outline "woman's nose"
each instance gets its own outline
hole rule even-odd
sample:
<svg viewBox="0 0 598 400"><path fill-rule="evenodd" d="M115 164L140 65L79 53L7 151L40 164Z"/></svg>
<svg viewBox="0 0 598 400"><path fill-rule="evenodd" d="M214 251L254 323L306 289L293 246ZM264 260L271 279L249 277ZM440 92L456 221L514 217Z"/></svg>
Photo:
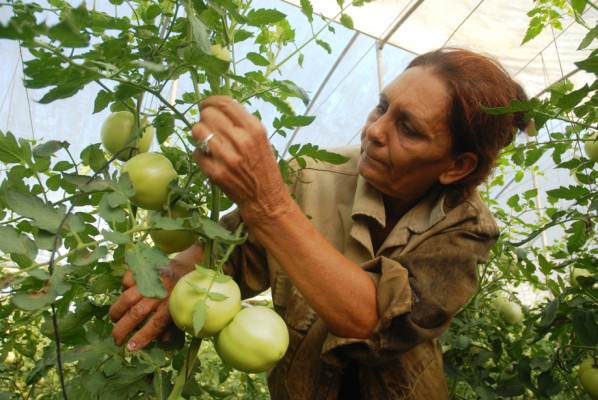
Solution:
<svg viewBox="0 0 598 400"><path fill-rule="evenodd" d="M366 129L366 136L369 141L375 143L382 144L385 142L384 115L375 121L370 124Z"/></svg>

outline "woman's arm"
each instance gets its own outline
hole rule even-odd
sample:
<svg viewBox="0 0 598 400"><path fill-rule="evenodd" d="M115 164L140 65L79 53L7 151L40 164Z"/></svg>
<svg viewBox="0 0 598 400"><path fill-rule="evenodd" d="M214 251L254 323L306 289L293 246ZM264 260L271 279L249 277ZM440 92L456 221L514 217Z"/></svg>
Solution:
<svg viewBox="0 0 598 400"><path fill-rule="evenodd" d="M193 137L199 142L214 132L209 144L210 152L206 155L196 150L195 159L204 174L220 187L237 205L250 232L279 263L309 303L332 331L341 336L360 338L369 337L378 320L378 314L375 284L366 272L336 250L318 231L289 196L265 130L260 121L232 99L224 96L214 96L203 101L200 122L192 129Z"/></svg>

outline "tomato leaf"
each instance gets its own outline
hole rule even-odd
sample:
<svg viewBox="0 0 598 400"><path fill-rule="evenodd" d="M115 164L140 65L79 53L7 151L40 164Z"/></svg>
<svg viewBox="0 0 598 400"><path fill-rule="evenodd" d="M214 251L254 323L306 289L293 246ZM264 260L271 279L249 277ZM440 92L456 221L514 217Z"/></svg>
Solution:
<svg viewBox="0 0 598 400"><path fill-rule="evenodd" d="M171 260L157 248L153 248L143 242L137 242L125 256L125 260L130 270L134 272L133 276L140 292L145 297L157 299L163 299L166 295L166 291L160 278L159 274L158 267L168 265Z"/></svg>
<svg viewBox="0 0 598 400"><path fill-rule="evenodd" d="M14 295L11 300L14 305L20 309L26 311L33 311L41 309L50 305L55 300L57 296L64 294L72 286L64 279L67 271L66 267L55 268L54 273L50 279L41 290L25 293L21 292Z"/></svg>
<svg viewBox="0 0 598 400"><path fill-rule="evenodd" d="M207 315L207 307L204 301L198 301L195 305L193 309L193 328L195 336L197 336L203 327L205 323Z"/></svg>
<svg viewBox="0 0 598 400"><path fill-rule="evenodd" d="M41 229L46 230L50 232L54 232L58 231L67 209L62 205L56 207L46 203L38 197L9 188L6 194L6 198L9 205L15 212L25 217L32 219L33 224Z"/></svg>
<svg viewBox="0 0 598 400"><path fill-rule="evenodd" d="M582 343L587 346L594 346L598 344L598 323L596 322L598 319L598 313L591 310L583 310L577 309L572 312L573 326Z"/></svg>
<svg viewBox="0 0 598 400"><path fill-rule="evenodd" d="M25 234L20 234L13 228L7 225L0 226L0 250L6 253L22 254L31 260L34 260L37 253L37 248L34 242Z"/></svg>
<svg viewBox="0 0 598 400"><path fill-rule="evenodd" d="M286 16L285 14L277 10L273 9L259 9L257 10L252 10L248 13L247 18L247 24L251 26L259 26L273 24L285 18Z"/></svg>
<svg viewBox="0 0 598 400"><path fill-rule="evenodd" d="M215 292L208 292L207 297L212 300L217 301L223 301L229 298L229 297L221 293Z"/></svg>

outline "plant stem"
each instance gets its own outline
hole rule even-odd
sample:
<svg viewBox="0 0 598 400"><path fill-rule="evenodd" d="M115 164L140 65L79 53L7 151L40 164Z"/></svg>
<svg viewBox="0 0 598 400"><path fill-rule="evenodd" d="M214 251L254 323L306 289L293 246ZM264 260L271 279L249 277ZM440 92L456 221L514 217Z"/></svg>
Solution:
<svg viewBox="0 0 598 400"><path fill-rule="evenodd" d="M181 372L178 376L172 391L169 396L167 400L178 400L182 398L181 396L183 388L189 377L198 354L201 345L202 339L198 338L193 338L191 342L186 360Z"/></svg>

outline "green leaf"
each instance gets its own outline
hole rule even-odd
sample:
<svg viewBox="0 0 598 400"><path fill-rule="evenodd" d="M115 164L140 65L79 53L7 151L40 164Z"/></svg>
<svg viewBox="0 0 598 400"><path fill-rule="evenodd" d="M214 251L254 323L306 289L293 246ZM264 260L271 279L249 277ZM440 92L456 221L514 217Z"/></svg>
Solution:
<svg viewBox="0 0 598 400"><path fill-rule="evenodd" d="M19 163L27 160L31 158L29 156L27 159L27 152L22 149L16 139L14 135L10 132L4 133L0 130L0 161L7 164L12 163Z"/></svg>
<svg viewBox="0 0 598 400"><path fill-rule="evenodd" d="M580 198L584 196L588 193L588 190L582 187L578 186L571 186L567 188L562 186L556 189L550 190L546 192L549 196L559 199L574 200Z"/></svg>
<svg viewBox="0 0 598 400"><path fill-rule="evenodd" d="M102 89L103 90L100 90L96 96L94 103L94 107L93 112L94 114L102 111L108 107L109 103L114 100L112 93L110 93Z"/></svg>
<svg viewBox="0 0 598 400"><path fill-rule="evenodd" d="M37 248L34 242L25 234L20 234L13 228L7 225L3 226L0 226L0 250L4 252L4 253L19 254L23 255L33 261L37 254Z"/></svg>
<svg viewBox="0 0 598 400"><path fill-rule="evenodd" d="M598 313L590 310L585 310L575 309L572 314L573 322L573 326L582 343L587 346L594 346L598 345Z"/></svg>
<svg viewBox="0 0 598 400"><path fill-rule="evenodd" d="M316 39L316 43L327 51L328 54L330 54L332 53L332 49L330 45L326 42L322 40L318 39Z"/></svg>
<svg viewBox="0 0 598 400"><path fill-rule="evenodd" d="M542 317L539 324L542 327L549 327L553 322L556 317L560 304L559 298L556 298L548 304L542 313Z"/></svg>
<svg viewBox="0 0 598 400"><path fill-rule="evenodd" d="M583 12L587 4L587 1L589 0L571 0L571 5L572 7L575 11L576 12L581 15Z"/></svg>
<svg viewBox="0 0 598 400"><path fill-rule="evenodd" d="M48 29L48 37L52 40L59 41L63 47L68 47L72 48L85 47L89 45L90 36L88 32L80 30L76 23L76 17L75 13L82 14L88 12L85 8L85 4L83 1L79 8L71 10L72 9L67 9L61 14L62 21Z"/></svg>
<svg viewBox="0 0 598 400"><path fill-rule="evenodd" d="M285 14L277 10L273 9L260 9L256 10L252 9L254 10L250 10L247 16L247 24L251 26L259 26L273 24L282 20L286 18Z"/></svg>
<svg viewBox="0 0 598 400"><path fill-rule="evenodd" d="M593 55L582 61L576 62L575 65L576 65L583 70L587 71L594 74L598 74L598 55Z"/></svg>
<svg viewBox="0 0 598 400"><path fill-rule="evenodd" d="M203 327L205 323L207 315L207 307L204 301L198 301L195 305L193 309L193 318L192 316L193 324L193 328L195 336L197 336Z"/></svg>
<svg viewBox="0 0 598 400"><path fill-rule="evenodd" d="M202 52L205 54L210 54L211 48L211 44L209 36L211 30L197 15L191 14L188 18L189 23L192 29L193 38L195 42L195 46Z"/></svg>
<svg viewBox="0 0 598 400"><path fill-rule="evenodd" d="M90 250L85 249L81 251L77 252L75 256L68 258L72 265L79 266L83 266L91 264L96 262L101 259L105 258L108 254L108 250L105 246L101 246L94 249Z"/></svg>
<svg viewBox="0 0 598 400"><path fill-rule="evenodd" d="M570 93L566 94L560 98L556 105L558 107L562 109L562 112L568 112L574 108L589 94L590 90L589 86L587 84L581 88Z"/></svg>
<svg viewBox="0 0 598 400"><path fill-rule="evenodd" d="M128 244L131 240L129 236L117 231L110 231L102 230L101 233L104 238L112 243L117 244Z"/></svg>
<svg viewBox="0 0 598 400"><path fill-rule="evenodd" d="M303 14L305 15L310 23L313 22L313 7L310 1L308 0L300 0L300 3Z"/></svg>
<svg viewBox="0 0 598 400"><path fill-rule="evenodd" d="M125 256L125 260L130 270L134 272L133 276L138 287L140 293L144 296L149 298L160 299L164 298L167 294L159 275L158 267L168 265L171 260L158 249L151 247L143 242L137 242Z"/></svg>
<svg viewBox="0 0 598 400"><path fill-rule="evenodd" d="M70 284L65 279L66 269L65 267L55 268L53 275L44 287L39 291L24 293L16 293L11 299L13 304L20 309L26 311L35 311L49 306L56 298L58 296L63 294L70 289Z"/></svg>
<svg viewBox="0 0 598 400"><path fill-rule="evenodd" d="M567 248L570 253L573 253L578 250L586 243L589 238L588 231L588 222L581 220L573 223L570 228L566 232L570 234L567 238Z"/></svg>
<svg viewBox="0 0 598 400"><path fill-rule="evenodd" d="M267 58L257 53L253 52L249 52L246 56L250 61L256 65L261 66L268 66L270 63Z"/></svg>
<svg viewBox="0 0 598 400"><path fill-rule="evenodd" d="M175 125L174 114L167 112L162 112L153 120L153 124L156 129L156 136L159 144L162 144L174 131Z"/></svg>
<svg viewBox="0 0 598 400"><path fill-rule="evenodd" d="M37 146L33 150L33 155L36 157L50 157L59 150L63 148L68 148L70 143L63 141L51 140Z"/></svg>
<svg viewBox="0 0 598 400"><path fill-rule="evenodd" d="M340 18L340 23L344 26L349 29L354 29L354 23L352 18L347 14L345 14L343 13Z"/></svg>
<svg viewBox="0 0 598 400"><path fill-rule="evenodd" d="M207 295L207 296L210 300L217 301L223 301L227 299L229 297L221 293L215 292L209 292Z"/></svg>
<svg viewBox="0 0 598 400"><path fill-rule="evenodd" d="M7 201L12 210L25 217L30 218L35 226L50 232L58 232L66 212L66 207L62 205L56 207L45 203L38 197L9 188L6 194Z"/></svg>

